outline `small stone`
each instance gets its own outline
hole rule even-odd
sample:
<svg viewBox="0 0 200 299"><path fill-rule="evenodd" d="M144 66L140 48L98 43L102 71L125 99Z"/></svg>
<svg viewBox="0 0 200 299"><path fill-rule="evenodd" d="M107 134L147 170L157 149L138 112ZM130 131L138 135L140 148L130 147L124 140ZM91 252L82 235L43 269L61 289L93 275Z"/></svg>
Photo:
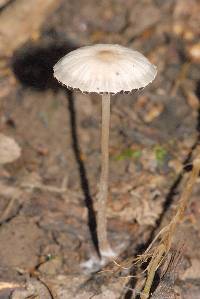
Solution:
<svg viewBox="0 0 200 299"><path fill-rule="evenodd" d="M150 108L149 106L149 109L144 116L144 120L146 123L150 123L151 122L161 114L164 109L164 108L163 104L159 103L154 103L156 104L152 104Z"/></svg>
<svg viewBox="0 0 200 299"><path fill-rule="evenodd" d="M188 47L188 54L192 61L195 62L199 63L200 61L200 42L199 42L197 43L196 43Z"/></svg>
<svg viewBox="0 0 200 299"><path fill-rule="evenodd" d="M19 146L14 139L3 134L0 134L0 164L3 164L10 163L14 161L19 158L21 154L21 150Z"/></svg>
<svg viewBox="0 0 200 299"><path fill-rule="evenodd" d="M183 34L184 28L182 23L180 22L175 22L173 26L173 30L174 34L178 35L176 36L181 36Z"/></svg>

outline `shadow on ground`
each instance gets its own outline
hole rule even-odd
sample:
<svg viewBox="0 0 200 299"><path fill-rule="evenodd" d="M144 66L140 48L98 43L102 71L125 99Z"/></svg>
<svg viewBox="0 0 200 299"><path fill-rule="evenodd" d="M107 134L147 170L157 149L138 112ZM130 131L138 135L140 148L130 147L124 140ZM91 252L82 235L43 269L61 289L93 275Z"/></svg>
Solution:
<svg viewBox="0 0 200 299"><path fill-rule="evenodd" d="M63 43L55 40L54 42L40 45L39 42L36 44L30 44L18 50L13 57L12 62L12 68L16 77L25 88L31 88L39 91L43 91L50 89L56 92L63 88L68 102L68 108L70 116L71 132L72 145L75 157L79 170L80 179L82 191L84 192L85 204L88 210L88 225L90 230L92 241L97 252L98 252L98 243L96 229L96 219L93 204L93 200L90 193L89 185L85 166L80 153L80 146L77 133L77 127L75 103L75 99L73 95L73 92L61 86L53 76L53 67L59 59L71 51L76 49L78 47L70 43Z"/></svg>

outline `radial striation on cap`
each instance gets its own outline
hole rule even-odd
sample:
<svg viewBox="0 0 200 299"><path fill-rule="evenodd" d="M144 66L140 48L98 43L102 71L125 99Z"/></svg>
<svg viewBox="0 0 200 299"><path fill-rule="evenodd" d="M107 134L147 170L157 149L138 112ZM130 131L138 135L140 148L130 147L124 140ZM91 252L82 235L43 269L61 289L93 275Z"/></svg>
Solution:
<svg viewBox="0 0 200 299"><path fill-rule="evenodd" d="M69 53L57 62L54 68L54 75L57 80L68 87L81 90L83 92L110 93L129 92L135 89L143 88L153 81L157 73L156 67L150 63L148 59L138 52L119 45L105 44L99 44L95 45L82 47Z"/></svg>

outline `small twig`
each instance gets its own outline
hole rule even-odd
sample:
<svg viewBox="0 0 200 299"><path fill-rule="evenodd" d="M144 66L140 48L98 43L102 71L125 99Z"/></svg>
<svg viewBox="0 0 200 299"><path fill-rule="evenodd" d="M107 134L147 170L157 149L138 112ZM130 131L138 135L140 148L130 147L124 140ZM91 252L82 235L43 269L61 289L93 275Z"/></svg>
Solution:
<svg viewBox="0 0 200 299"><path fill-rule="evenodd" d="M113 263L121 269L126 270L130 270L130 267L124 267L118 263L114 260L113 259Z"/></svg>
<svg viewBox="0 0 200 299"><path fill-rule="evenodd" d="M61 187L58 187L50 185L45 185L41 183L36 181L37 182L25 182L20 185L24 188L37 189L38 189L51 192L60 193L65 193L67 190L66 186L68 178L66 176L63 181Z"/></svg>
<svg viewBox="0 0 200 299"><path fill-rule="evenodd" d="M53 294L51 289L45 281L39 277L38 276L38 281L39 279L40 283L44 285L44 286L47 290L51 299L55 299L55 298Z"/></svg>
<svg viewBox="0 0 200 299"><path fill-rule="evenodd" d="M152 285L156 270L157 270L163 258L163 254L165 253L165 246L162 244L161 244L154 253L150 262L148 266L148 271L147 278L145 284L145 286L141 295L141 299L145 299L149 297L150 290Z"/></svg>

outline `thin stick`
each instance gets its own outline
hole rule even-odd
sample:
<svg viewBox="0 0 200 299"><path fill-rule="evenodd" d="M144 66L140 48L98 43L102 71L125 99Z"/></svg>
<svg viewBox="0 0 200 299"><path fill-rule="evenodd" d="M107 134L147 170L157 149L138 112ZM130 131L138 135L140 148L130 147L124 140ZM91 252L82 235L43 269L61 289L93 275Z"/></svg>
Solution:
<svg viewBox="0 0 200 299"><path fill-rule="evenodd" d="M156 271L162 259L163 255L165 252L165 246L162 244L161 244L158 249L153 255L149 265L148 268L148 272L147 277L144 288L141 294L141 299L147 299L149 296L150 291L155 274Z"/></svg>
<svg viewBox="0 0 200 299"><path fill-rule="evenodd" d="M106 206L108 193L108 185L109 163L109 137L110 115L110 94L102 94L102 124L101 147L101 172L99 188L99 192L97 197L98 203L97 208L98 206L97 217L97 231L99 246L100 254L105 256L109 256L112 252L111 248L108 241L107 234Z"/></svg>

